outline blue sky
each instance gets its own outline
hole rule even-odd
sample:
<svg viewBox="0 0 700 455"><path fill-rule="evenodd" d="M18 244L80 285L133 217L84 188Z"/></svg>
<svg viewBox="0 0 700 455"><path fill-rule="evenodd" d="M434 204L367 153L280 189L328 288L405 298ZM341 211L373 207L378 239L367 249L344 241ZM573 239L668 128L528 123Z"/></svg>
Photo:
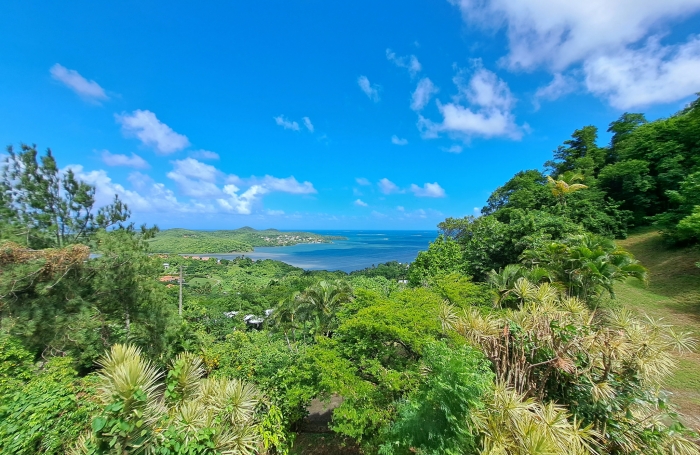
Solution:
<svg viewBox="0 0 700 455"><path fill-rule="evenodd" d="M474 214L492 191L521 169L538 168L575 129L592 123L601 129L601 145L607 142L606 126L625 112L644 112L651 119L667 116L681 109L700 89L700 0L586 0L436 0L389 2L272 1L268 2L39 2L6 0L0 6L4 29L0 39L0 140L3 144L36 143L41 150L51 146L62 167L72 167L82 178L97 186L99 202L106 203L116 192L131 207L135 222L158 223L161 227L234 228L241 226L320 229L431 229L444 218Z"/></svg>

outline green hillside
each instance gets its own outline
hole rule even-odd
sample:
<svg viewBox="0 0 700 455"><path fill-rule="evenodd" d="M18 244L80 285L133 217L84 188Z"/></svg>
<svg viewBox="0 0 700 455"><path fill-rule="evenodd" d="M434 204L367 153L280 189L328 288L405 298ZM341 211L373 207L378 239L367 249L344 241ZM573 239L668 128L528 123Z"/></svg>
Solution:
<svg viewBox="0 0 700 455"><path fill-rule="evenodd" d="M247 227L234 230L205 231L181 229L177 228L162 231L153 239L149 241L150 251L158 253L171 253L180 254L184 253L203 254L241 252L248 252L253 251L253 247L288 246L304 243L329 243L333 240L339 240L345 238L334 236L325 236L307 232L283 232L275 229L259 230Z"/></svg>
<svg viewBox="0 0 700 455"><path fill-rule="evenodd" d="M660 234L655 230L646 230L632 235L628 239L619 241L618 244L633 253L649 270L649 283L647 287L633 280L616 285L616 292L619 302L628 307L675 326L682 330L692 332L696 339L700 339L700 269L696 265L700 260L700 250L693 248L669 249L664 246ZM697 351L678 356L679 367L667 385L670 390L674 394L673 399L694 428L700 427L700 356Z"/></svg>

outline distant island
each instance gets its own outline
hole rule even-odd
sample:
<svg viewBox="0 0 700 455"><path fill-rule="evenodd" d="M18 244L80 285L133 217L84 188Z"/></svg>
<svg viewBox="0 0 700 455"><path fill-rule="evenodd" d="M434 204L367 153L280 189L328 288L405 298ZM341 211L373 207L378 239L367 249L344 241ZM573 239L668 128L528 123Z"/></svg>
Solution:
<svg viewBox="0 0 700 455"><path fill-rule="evenodd" d="M242 252L251 252L256 247L289 246L307 243L330 243L334 240L347 240L341 236L328 236L307 232L283 232L275 229L259 230L249 227L244 227L239 229L208 231L182 229L178 228L161 231L155 238L149 241L151 251L157 253L168 253L181 254L185 253L202 254Z"/></svg>

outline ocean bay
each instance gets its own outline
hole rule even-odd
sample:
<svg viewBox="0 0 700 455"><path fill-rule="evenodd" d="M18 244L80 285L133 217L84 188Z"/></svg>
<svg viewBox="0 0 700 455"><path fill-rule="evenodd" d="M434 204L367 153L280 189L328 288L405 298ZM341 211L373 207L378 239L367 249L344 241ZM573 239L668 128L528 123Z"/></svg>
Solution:
<svg viewBox="0 0 700 455"><path fill-rule="evenodd" d="M409 231L405 230L315 230L310 232L323 235L343 236L348 240L335 240L331 243L315 244L300 244L292 246L270 247L257 247L251 253L239 253L196 255L228 259L243 256L256 260L269 259L281 261L308 270L339 270L347 272L358 270L389 261L412 262L416 257L419 251L427 249L430 242L436 238L438 232L434 230Z"/></svg>

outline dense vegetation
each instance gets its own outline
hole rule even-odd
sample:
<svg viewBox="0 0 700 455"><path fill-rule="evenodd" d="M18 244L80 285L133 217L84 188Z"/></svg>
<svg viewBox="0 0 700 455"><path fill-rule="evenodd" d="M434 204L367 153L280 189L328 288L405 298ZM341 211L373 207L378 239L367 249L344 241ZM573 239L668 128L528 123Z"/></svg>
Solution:
<svg viewBox="0 0 700 455"><path fill-rule="evenodd" d="M233 230L202 231L181 229L170 229L162 231L157 237L149 240L150 251L164 253L198 253L202 254L240 252L248 252L253 251L253 247L280 246L288 246L303 243L328 243L333 240L345 238L336 236L327 236L306 232L282 232L274 229L258 230L248 227Z"/></svg>
<svg viewBox="0 0 700 455"><path fill-rule="evenodd" d="M393 262L355 272L309 272L274 261L197 259L147 253L156 229L127 224L129 209L118 201L94 213L94 189L59 171L49 151L40 159L33 146L9 155L1 183L0 304L0 450L10 453L121 453L206 454L288 453L312 399L338 402L329 428L368 454L699 454L696 438L663 390L677 363L677 354L695 350L695 339L658 319L631 311L614 300L617 285L648 281L647 270L613 239L625 236L630 227L656 223L669 243L696 243L697 182L700 109L697 102L673 117L647 123L640 114L627 114L611 124L612 144L597 146L595 127L584 127L556 151L548 173L523 171L493 193L480 218L448 219L440 224L441 234L409 267ZM183 306L178 308L178 277L163 277L182 267L184 271ZM102 254L89 260L90 248Z"/></svg>

